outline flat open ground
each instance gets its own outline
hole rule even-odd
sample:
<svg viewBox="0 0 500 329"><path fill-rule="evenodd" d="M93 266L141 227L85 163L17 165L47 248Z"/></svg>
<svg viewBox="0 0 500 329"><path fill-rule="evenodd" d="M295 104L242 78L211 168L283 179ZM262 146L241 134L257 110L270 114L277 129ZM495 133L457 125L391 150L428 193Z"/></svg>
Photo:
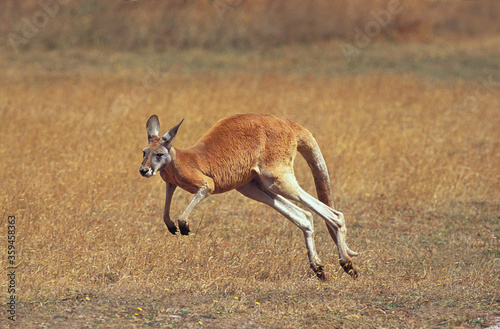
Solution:
<svg viewBox="0 0 500 329"><path fill-rule="evenodd" d="M500 89L499 38L448 43L411 44L373 43L347 63L337 42L249 51L176 50L164 54L86 51L28 52L0 57L1 196L2 238L10 215L16 217L16 323L19 328L127 328L131 327L214 328L384 328L480 328L500 322ZM321 258L326 263L327 283L318 282L309 268L301 231L274 211L231 192L204 200L191 217L191 236L172 236L162 222L164 185L160 178L143 179L138 171L146 141L145 121L153 112L159 115L163 132L185 118L174 144L177 148L188 148L221 117L242 112L268 113L285 116L306 126L316 137L329 167L337 209L345 213L349 246L362 254L353 260L361 273L356 282L339 269L336 249L319 217L315 217L316 243ZM314 195L313 181L306 163L298 156L295 172L302 186ZM184 209L191 197L187 192L177 191L173 203L174 218ZM7 239L3 237L0 267L7 268ZM8 301L8 281L1 280L1 300ZM8 327L6 306L2 302L0 326Z"/></svg>

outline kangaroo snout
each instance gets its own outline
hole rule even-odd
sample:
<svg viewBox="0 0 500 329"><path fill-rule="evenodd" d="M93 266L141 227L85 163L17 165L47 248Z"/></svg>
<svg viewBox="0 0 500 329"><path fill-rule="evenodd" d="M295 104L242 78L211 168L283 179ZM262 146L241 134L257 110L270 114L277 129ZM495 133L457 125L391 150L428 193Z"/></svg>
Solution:
<svg viewBox="0 0 500 329"><path fill-rule="evenodd" d="M139 170L141 175L144 177L148 177L152 176L152 170L149 168L142 166L141 166Z"/></svg>

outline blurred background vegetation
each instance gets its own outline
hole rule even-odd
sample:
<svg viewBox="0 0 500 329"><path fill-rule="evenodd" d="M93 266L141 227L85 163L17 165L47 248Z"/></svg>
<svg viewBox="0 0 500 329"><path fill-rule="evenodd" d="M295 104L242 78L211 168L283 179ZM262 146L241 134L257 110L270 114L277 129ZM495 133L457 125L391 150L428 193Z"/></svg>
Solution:
<svg viewBox="0 0 500 329"><path fill-rule="evenodd" d="M0 5L0 31L4 41L1 46L12 49L12 43L16 43L18 50L49 50L82 47L161 52L169 48L179 49L193 47L214 49L230 47L236 49L263 48L292 44L304 44L332 40L353 40L360 31L378 18L383 26L375 37L397 42L410 41L427 42L437 37L458 38L498 34L500 30L500 5L498 0L466 1L379 1L343 0L335 1L271 0L246 1L242 0L171 0L167 1L149 0L128 1L66 0L1 0ZM391 6L401 11L387 19L387 14Z"/></svg>

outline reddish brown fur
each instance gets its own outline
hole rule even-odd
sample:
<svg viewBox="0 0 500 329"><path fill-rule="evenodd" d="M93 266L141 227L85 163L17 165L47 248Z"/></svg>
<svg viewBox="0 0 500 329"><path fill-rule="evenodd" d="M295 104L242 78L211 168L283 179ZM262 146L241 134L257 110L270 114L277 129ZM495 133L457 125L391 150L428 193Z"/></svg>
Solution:
<svg viewBox="0 0 500 329"><path fill-rule="evenodd" d="M203 185L208 186L212 193L222 193L242 186L249 182L257 175L256 171L263 167L270 168L277 168L285 165L292 165L297 149L296 137L303 128L289 120L270 115L260 114L240 114L225 118L216 123L193 147L185 150L174 149L172 163L160 172L162 178L166 181L194 193ZM272 130L261 129L264 127L272 127ZM234 143L235 139L239 143Z"/></svg>

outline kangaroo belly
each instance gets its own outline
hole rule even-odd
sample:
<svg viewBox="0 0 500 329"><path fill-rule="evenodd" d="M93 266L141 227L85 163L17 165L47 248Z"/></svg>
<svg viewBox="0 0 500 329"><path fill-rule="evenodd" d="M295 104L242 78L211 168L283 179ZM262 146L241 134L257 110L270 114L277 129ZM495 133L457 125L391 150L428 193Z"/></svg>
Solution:
<svg viewBox="0 0 500 329"><path fill-rule="evenodd" d="M226 171L212 177L214 181L215 187L214 193L218 194L226 192L240 187L250 182L256 175L255 171L238 172L234 172Z"/></svg>

